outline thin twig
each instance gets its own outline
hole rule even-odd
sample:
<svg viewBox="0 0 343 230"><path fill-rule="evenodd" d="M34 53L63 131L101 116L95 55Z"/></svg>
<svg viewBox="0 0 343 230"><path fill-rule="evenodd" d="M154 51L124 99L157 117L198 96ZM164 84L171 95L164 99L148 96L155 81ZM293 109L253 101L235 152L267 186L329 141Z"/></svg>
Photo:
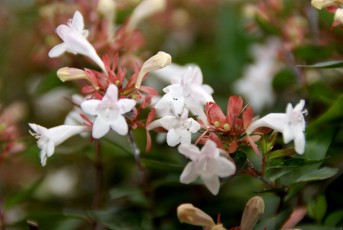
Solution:
<svg viewBox="0 0 343 230"><path fill-rule="evenodd" d="M92 208L94 209L98 209L100 204L101 197L102 183L103 165L102 163L100 149L100 145L99 141L95 141L96 155L95 164L96 174L95 183L96 185L94 194L93 199Z"/></svg>

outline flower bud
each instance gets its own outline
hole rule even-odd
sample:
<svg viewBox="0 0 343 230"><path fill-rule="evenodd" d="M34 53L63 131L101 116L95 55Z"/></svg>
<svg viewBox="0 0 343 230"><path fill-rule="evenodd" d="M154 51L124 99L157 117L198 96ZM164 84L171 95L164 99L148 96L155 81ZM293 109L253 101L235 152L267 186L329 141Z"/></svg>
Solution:
<svg viewBox="0 0 343 230"><path fill-rule="evenodd" d="M63 67L65 68L61 68L57 71L57 75L58 77L62 82L76 80L86 80L90 82L96 90L98 87L88 76L85 71L80 69L75 68Z"/></svg>
<svg viewBox="0 0 343 230"><path fill-rule="evenodd" d="M116 4L114 0L99 0L98 3L97 7L97 11L101 14L105 16L112 15L114 15L116 7Z"/></svg>
<svg viewBox="0 0 343 230"><path fill-rule="evenodd" d="M338 24L343 24L343 9L339 8L335 11L334 18L333 28L334 27L340 25Z"/></svg>
<svg viewBox="0 0 343 230"><path fill-rule="evenodd" d="M164 10L166 6L166 0L143 0L134 10L130 19L127 26L127 31L132 31L138 24L140 22L146 18L156 13Z"/></svg>
<svg viewBox="0 0 343 230"><path fill-rule="evenodd" d="M181 204L177 209L177 214L178 218L181 223L185 223L193 225L207 227L211 227L215 226L215 224L212 218L201 210L193 206L192 204L187 203L185 204Z"/></svg>
<svg viewBox="0 0 343 230"><path fill-rule="evenodd" d="M158 53L150 58L145 62L144 63L139 73L135 86L135 88L139 88L144 77L146 73L163 68L164 67L171 64L171 58L170 54L160 51Z"/></svg>
<svg viewBox="0 0 343 230"><path fill-rule="evenodd" d="M258 196L254 196L248 201L246 205L242 216L240 228L242 230L252 230L255 225L261 216L264 212L264 202L262 198Z"/></svg>
<svg viewBox="0 0 343 230"><path fill-rule="evenodd" d="M343 4L343 0L312 0L311 2L312 6L318 9L323 9L321 8L325 7L323 8L336 5Z"/></svg>

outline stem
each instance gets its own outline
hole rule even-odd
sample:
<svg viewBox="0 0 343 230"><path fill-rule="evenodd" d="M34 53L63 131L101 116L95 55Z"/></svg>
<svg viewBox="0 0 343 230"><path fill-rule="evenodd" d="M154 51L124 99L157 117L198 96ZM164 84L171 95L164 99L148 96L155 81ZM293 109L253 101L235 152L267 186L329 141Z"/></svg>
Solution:
<svg viewBox="0 0 343 230"><path fill-rule="evenodd" d="M4 205L2 205L3 203L1 199L0 202L0 228L1 230L5 230L6 229L5 225L5 221L4 214L2 206Z"/></svg>
<svg viewBox="0 0 343 230"><path fill-rule="evenodd" d="M127 137L128 135L128 140L130 145L133 152L134 157L136 162L136 164L139 170L142 171L144 170L144 166L141 164L140 157L140 151L134 139L132 134L132 130L130 129L129 129L128 133Z"/></svg>
<svg viewBox="0 0 343 230"><path fill-rule="evenodd" d="M100 204L101 197L102 183L103 168L103 164L101 159L100 148L100 143L99 141L95 141L96 153L95 167L96 171L96 178L95 185L96 183L95 192L93 198L92 208L94 209L98 209Z"/></svg>
<svg viewBox="0 0 343 230"><path fill-rule="evenodd" d="M246 162L247 166L253 171L255 175L254 176L260 180L270 189L274 189L274 185L261 174L262 173L258 171L249 159L247 159Z"/></svg>

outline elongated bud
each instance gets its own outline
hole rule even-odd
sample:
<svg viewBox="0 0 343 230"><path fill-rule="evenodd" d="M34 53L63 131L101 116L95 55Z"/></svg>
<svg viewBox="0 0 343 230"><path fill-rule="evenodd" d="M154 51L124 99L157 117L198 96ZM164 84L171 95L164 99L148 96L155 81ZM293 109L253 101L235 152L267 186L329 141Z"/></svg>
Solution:
<svg viewBox="0 0 343 230"><path fill-rule="evenodd" d="M160 69L166 66L171 64L171 55L162 51L159 51L158 53L147 60L142 66L137 79L135 86L135 88L139 88L146 73L148 73L152 71Z"/></svg>
<svg viewBox="0 0 343 230"><path fill-rule="evenodd" d="M260 218L261 216L264 212L264 201L261 197L257 196L254 196L248 201L246 205L242 216L240 228L242 230L252 230L255 225Z"/></svg>
<svg viewBox="0 0 343 230"><path fill-rule="evenodd" d="M127 27L127 31L131 31L136 28L139 23L140 22L146 18L156 13L160 12L164 10L166 6L166 0L143 0L134 10L128 23Z"/></svg>
<svg viewBox="0 0 343 230"><path fill-rule="evenodd" d="M343 0L312 0L311 2L312 6L318 9L321 9L327 7L336 5L343 4Z"/></svg>
<svg viewBox="0 0 343 230"><path fill-rule="evenodd" d="M198 226L208 227L212 228L211 227L215 226L215 224L212 218L207 214L201 210L193 206L192 204L187 203L185 204L181 204L177 209L177 215L180 222Z"/></svg>
<svg viewBox="0 0 343 230"><path fill-rule="evenodd" d="M212 230L228 230L221 224L217 224L210 229Z"/></svg>
<svg viewBox="0 0 343 230"><path fill-rule="evenodd" d="M57 75L58 77L62 82L76 80L86 80L90 82L96 90L98 87L88 76L85 71L80 69L75 68L63 67L65 68L61 68L57 71Z"/></svg>

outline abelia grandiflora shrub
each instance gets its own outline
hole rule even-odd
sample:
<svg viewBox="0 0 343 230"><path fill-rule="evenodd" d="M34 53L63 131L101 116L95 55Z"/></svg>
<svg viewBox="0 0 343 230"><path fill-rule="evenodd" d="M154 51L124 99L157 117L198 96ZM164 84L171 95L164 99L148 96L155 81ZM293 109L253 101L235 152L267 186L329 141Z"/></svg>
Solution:
<svg viewBox="0 0 343 230"><path fill-rule="evenodd" d="M131 131L141 127L147 130L147 150L151 148L152 142L149 132L153 131L167 133L166 140L169 147L176 147L179 152L191 160L185 167L180 177L181 183L189 184L199 177L212 194L218 194L221 182L239 172L232 156L239 150L250 149L260 155L257 141L272 129L283 133L285 144L294 139L296 152L300 154L304 152L305 145L303 108L305 103L303 99L294 109L290 104L285 114L277 114L273 113L254 121L252 107L244 104L241 96L231 96L228 101L225 115L212 97L213 90L203 83L203 78L200 68L196 66L186 68L180 76L171 76L171 84L163 89L164 95L159 95L158 90L144 84L144 80L151 72L165 67L171 64L171 55L161 51L147 60L143 64L137 63L134 68L120 65L121 56L117 53L109 53L100 58L95 48L87 39L88 31L84 29L83 16L76 10L73 19L69 20L67 25L60 25L56 31L64 42L50 50L50 57L56 57L62 55L65 51L86 56L96 63L100 70L63 67L57 71L58 77L63 81L78 80L80 84L83 96L79 97L74 96L75 108L68 116L66 124L57 127L47 128L31 123L31 133L37 140L38 146L41 150L41 164L45 165L48 157L52 156L56 147L72 136L79 134L85 137L90 136L90 141L98 141L106 137L108 133L114 132L120 135L129 137L130 142L134 142ZM138 151L136 143L131 143L136 160ZM263 132L259 131L261 127L270 128ZM257 176L256 170L250 175ZM152 104L153 97L158 99ZM112 55L113 62L109 63ZM257 177L262 178L261 172ZM80 114L78 119L75 114Z"/></svg>

